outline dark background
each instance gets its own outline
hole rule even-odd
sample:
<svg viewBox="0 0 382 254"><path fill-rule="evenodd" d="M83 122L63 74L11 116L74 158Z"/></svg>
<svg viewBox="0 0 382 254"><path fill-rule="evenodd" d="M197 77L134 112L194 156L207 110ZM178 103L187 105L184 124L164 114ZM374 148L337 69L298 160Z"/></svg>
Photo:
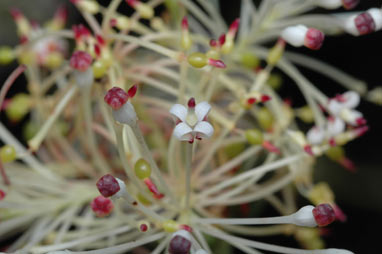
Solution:
<svg viewBox="0 0 382 254"><path fill-rule="evenodd" d="M325 238L328 247L349 249L358 254L379 253L380 247L380 231L382 227L382 187L382 151L381 147L382 141L381 133L382 127L382 107L363 101L358 109L365 114L370 130L365 136L347 145L346 150L347 154L356 164L358 169L357 173L350 173L324 158L319 160L315 174L316 181L326 180L335 192L337 202L348 216L348 221L344 223L336 223L330 227L332 233ZM323 47L317 52L301 49L296 51L314 56L347 72L360 79L365 80L370 88L382 85L382 67L381 60L382 32L359 37L355 37L347 35L336 37L326 37ZM49 19L58 5L63 2L70 1L36 0L1 0L0 7L0 44L15 45L17 41L15 27L8 12L10 6L16 6L24 11L27 16L38 21L43 21ZM334 82L308 70L302 70L309 80L330 96L343 91L343 88ZM221 0L221 12L229 24L239 15L239 1L231 1ZM258 240L282 245L297 246L292 238L283 237L263 238ZM364 0L355 10L365 10L372 7L380 7L381 2L374 0ZM15 68L16 64L6 66L0 66L0 73L1 83L5 80L8 74ZM70 20L71 24L81 22L81 18L73 7L68 2ZM10 96L18 91L25 89L25 83L20 79L16 86L9 92ZM295 97L287 90L281 91L288 97ZM20 128L9 126L20 136ZM1 114L1 121L5 121L4 114ZM306 204L306 200L301 199L301 204ZM324 13L326 10L317 10Z"/></svg>

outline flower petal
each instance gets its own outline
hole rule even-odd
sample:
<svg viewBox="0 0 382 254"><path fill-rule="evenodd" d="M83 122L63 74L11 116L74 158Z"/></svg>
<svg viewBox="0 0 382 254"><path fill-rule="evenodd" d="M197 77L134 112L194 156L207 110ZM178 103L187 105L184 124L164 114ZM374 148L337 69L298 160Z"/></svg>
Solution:
<svg viewBox="0 0 382 254"><path fill-rule="evenodd" d="M204 119L207 115L211 109L211 105L208 102L204 101L199 103L198 103L195 108L195 114L197 115L198 121L203 121Z"/></svg>
<svg viewBox="0 0 382 254"><path fill-rule="evenodd" d="M206 121L200 121L202 122L198 122L196 126L194 127L194 131L196 134L197 138L208 138L212 136L214 132L214 129L211 124Z"/></svg>
<svg viewBox="0 0 382 254"><path fill-rule="evenodd" d="M328 105L328 109L332 114L337 115L339 114L344 107L343 103L338 102L336 99L330 99Z"/></svg>
<svg viewBox="0 0 382 254"><path fill-rule="evenodd" d="M344 107L349 108L354 108L358 106L360 102L360 96L357 92L351 91L347 91L349 92L346 92L342 95L345 100L342 104Z"/></svg>
<svg viewBox="0 0 382 254"><path fill-rule="evenodd" d="M307 133L307 138L308 142L312 145L318 145L322 143L325 137L325 133L323 129L318 127L312 127Z"/></svg>
<svg viewBox="0 0 382 254"><path fill-rule="evenodd" d="M177 124L175 128L174 127L173 135L178 139L182 141L190 141L188 140L192 139L192 130L186 123L182 122L178 124Z"/></svg>
<svg viewBox="0 0 382 254"><path fill-rule="evenodd" d="M169 112L174 116L178 118L182 121L184 122L186 120L187 114L187 108L180 104L174 104L170 110Z"/></svg>
<svg viewBox="0 0 382 254"><path fill-rule="evenodd" d="M327 126L327 131L330 137L331 136L335 136L341 133L345 130L345 124L343 120L337 117L333 117L335 118L329 120Z"/></svg>

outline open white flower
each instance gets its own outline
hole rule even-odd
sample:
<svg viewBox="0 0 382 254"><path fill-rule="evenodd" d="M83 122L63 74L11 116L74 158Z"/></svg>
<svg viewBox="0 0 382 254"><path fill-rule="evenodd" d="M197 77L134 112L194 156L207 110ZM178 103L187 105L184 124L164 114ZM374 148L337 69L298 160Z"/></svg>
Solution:
<svg viewBox="0 0 382 254"><path fill-rule="evenodd" d="M211 108L210 104L204 101L199 103L195 105L195 99L191 98L188 102L188 108L180 104L176 104L170 109L170 113L176 118L176 126L172 134L177 138L182 141L189 141L191 144L195 138L200 140L204 138L208 138L212 136L214 131L213 127L210 123L206 121L207 116Z"/></svg>

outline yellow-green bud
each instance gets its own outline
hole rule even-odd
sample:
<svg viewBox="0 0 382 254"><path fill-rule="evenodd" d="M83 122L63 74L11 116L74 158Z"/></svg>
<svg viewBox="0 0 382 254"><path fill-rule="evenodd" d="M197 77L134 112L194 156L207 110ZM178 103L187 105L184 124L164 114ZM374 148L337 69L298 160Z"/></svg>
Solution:
<svg viewBox="0 0 382 254"><path fill-rule="evenodd" d="M26 94L21 93L14 96L9 103L6 108L6 114L9 119L16 122L20 120L29 112L31 103L30 96Z"/></svg>
<svg viewBox="0 0 382 254"><path fill-rule="evenodd" d="M274 66L272 65L276 65L278 61L279 61L282 56L284 52L285 46L285 42L282 41L281 43L280 41L276 43L276 45L272 48L271 48L268 54L267 61L268 64Z"/></svg>
<svg viewBox="0 0 382 254"><path fill-rule="evenodd" d="M138 178L142 180L150 177L151 173L151 168L148 162L145 160L141 158L136 162L134 167L135 173L136 174Z"/></svg>
<svg viewBox="0 0 382 254"><path fill-rule="evenodd" d="M263 137L263 133L258 129L250 129L245 132L245 136L248 142L252 145L258 145L262 144L264 140Z"/></svg>
<svg viewBox="0 0 382 254"><path fill-rule="evenodd" d="M190 54L188 57L188 61L193 67L197 68L201 68L208 64L208 60L205 54L198 52L197 52Z"/></svg>
<svg viewBox="0 0 382 254"><path fill-rule="evenodd" d="M106 73L108 69L106 65L105 66L105 62L101 60L98 60L93 63L92 67L94 78L99 78L103 77Z"/></svg>
<svg viewBox="0 0 382 254"><path fill-rule="evenodd" d="M146 206L149 205L151 205L151 202L147 199L146 199L144 195L140 193L138 193L137 196L137 200L142 204Z"/></svg>
<svg viewBox="0 0 382 254"><path fill-rule="evenodd" d="M177 224L174 220L168 220L164 222L163 222L162 226L165 232L171 233L176 232L179 228L178 222Z"/></svg>
<svg viewBox="0 0 382 254"><path fill-rule="evenodd" d="M250 52L246 52L241 55L241 61L244 66L250 69L251 69L255 68L259 66L260 62L259 58L254 54Z"/></svg>
<svg viewBox="0 0 382 254"><path fill-rule="evenodd" d="M219 51L214 49L210 49L206 54L207 58L211 58L212 59L218 60L220 59L220 55Z"/></svg>
<svg viewBox="0 0 382 254"><path fill-rule="evenodd" d="M135 8L142 18L149 19L151 19L154 15L154 11L152 7L148 5L143 3L138 3Z"/></svg>
<svg viewBox="0 0 382 254"><path fill-rule="evenodd" d="M282 78L280 74L276 74L274 73L272 74L268 77L267 84L275 90L277 90L281 87L282 83Z"/></svg>
<svg viewBox="0 0 382 254"><path fill-rule="evenodd" d="M330 148L326 151L326 155L331 159L335 161L339 160L344 157L345 152L344 151L343 147L339 146L335 146Z"/></svg>
<svg viewBox="0 0 382 254"><path fill-rule="evenodd" d="M5 65L11 63L15 58L15 56L12 48L7 46L3 46L1 47L0 48L0 64Z"/></svg>
<svg viewBox="0 0 382 254"><path fill-rule="evenodd" d="M63 61L63 55L58 52L53 52L49 54L48 54L45 60L45 61L44 65L49 68L52 69L56 69L54 68L60 67Z"/></svg>
<svg viewBox="0 0 382 254"><path fill-rule="evenodd" d="M23 136L26 142L27 141L28 141L34 137L37 133L39 129L39 126L33 122L32 121L28 121L23 127Z"/></svg>
<svg viewBox="0 0 382 254"><path fill-rule="evenodd" d="M259 124L263 129L267 130L271 129L274 121L273 115L271 113L266 107L262 107L257 111L256 116L258 120Z"/></svg>
<svg viewBox="0 0 382 254"><path fill-rule="evenodd" d="M0 149L0 158L3 163L6 163L11 162L15 160L17 156L16 151L14 147L10 145L6 145L1 148Z"/></svg>

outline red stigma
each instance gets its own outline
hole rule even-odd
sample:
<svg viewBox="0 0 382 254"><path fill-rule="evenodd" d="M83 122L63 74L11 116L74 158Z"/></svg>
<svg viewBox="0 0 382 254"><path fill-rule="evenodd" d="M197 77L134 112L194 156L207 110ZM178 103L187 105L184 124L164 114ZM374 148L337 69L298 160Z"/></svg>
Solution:
<svg viewBox="0 0 382 254"><path fill-rule="evenodd" d="M23 17L23 15L21 11L17 8L12 8L10 9L10 13L15 21L16 20L17 20Z"/></svg>
<svg viewBox="0 0 382 254"><path fill-rule="evenodd" d="M195 99L193 97L191 98L190 98L187 104L189 108L194 108L196 105Z"/></svg>

